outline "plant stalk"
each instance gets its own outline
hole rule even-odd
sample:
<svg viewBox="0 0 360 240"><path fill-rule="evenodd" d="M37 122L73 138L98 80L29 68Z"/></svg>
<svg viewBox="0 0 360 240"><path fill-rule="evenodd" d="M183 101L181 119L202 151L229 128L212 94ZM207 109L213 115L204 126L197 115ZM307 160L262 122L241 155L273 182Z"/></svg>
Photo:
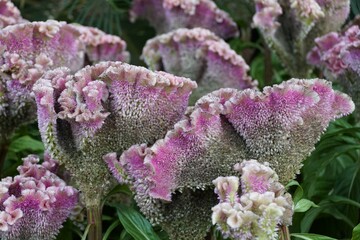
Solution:
<svg viewBox="0 0 360 240"><path fill-rule="evenodd" d="M280 228L280 238L278 239L283 240L291 240L290 235L290 234L289 230L287 226L281 225Z"/></svg>
<svg viewBox="0 0 360 240"><path fill-rule="evenodd" d="M267 86L271 86L272 84L273 71L272 64L271 55L271 51L267 45L265 43L264 52L264 85Z"/></svg>
<svg viewBox="0 0 360 240"><path fill-rule="evenodd" d="M89 206L87 208L87 214L88 224L91 224L88 234L88 240L101 240L102 238L102 209L100 205L99 203L99 205Z"/></svg>
<svg viewBox="0 0 360 240"><path fill-rule="evenodd" d="M0 147L0 175L2 178L2 172L5 161L7 155L9 144L7 141L3 141Z"/></svg>

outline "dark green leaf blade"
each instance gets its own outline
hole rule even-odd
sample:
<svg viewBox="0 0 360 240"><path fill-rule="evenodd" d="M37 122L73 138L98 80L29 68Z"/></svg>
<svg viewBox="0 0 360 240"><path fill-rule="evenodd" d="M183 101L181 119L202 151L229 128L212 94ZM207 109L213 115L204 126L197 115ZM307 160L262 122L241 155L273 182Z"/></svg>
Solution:
<svg viewBox="0 0 360 240"><path fill-rule="evenodd" d="M133 209L124 205L119 204L118 206L117 204L117 213L120 221L128 233L137 240L160 240L159 236L156 234L151 225L140 213Z"/></svg>

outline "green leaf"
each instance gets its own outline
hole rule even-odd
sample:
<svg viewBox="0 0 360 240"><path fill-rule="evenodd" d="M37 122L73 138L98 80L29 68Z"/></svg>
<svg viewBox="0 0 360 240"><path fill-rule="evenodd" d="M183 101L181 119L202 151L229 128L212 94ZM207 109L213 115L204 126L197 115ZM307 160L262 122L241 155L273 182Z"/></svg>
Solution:
<svg viewBox="0 0 360 240"><path fill-rule="evenodd" d="M119 204L118 206L117 204L117 212L119 219L126 230L129 234L137 240L160 240L160 239L153 229L151 225L140 213L133 209L124 205Z"/></svg>
<svg viewBox="0 0 360 240"><path fill-rule="evenodd" d="M103 240L107 240L111 233L116 227L120 225L120 221L118 220L116 220L116 221L112 223L106 231L103 237Z"/></svg>
<svg viewBox="0 0 360 240"><path fill-rule="evenodd" d="M357 202L348 198L340 196L331 196L329 199L333 202L337 204L346 204L354 206L358 208L360 208L360 203Z"/></svg>
<svg viewBox="0 0 360 240"><path fill-rule="evenodd" d="M290 235L293 237L295 237L306 240L335 240L337 239L321 235L308 233L294 233Z"/></svg>
<svg viewBox="0 0 360 240"><path fill-rule="evenodd" d="M10 144L9 149L11 151L18 153L26 150L34 152L43 152L44 150L44 146L42 142L34 139L32 137L28 136L23 136L16 139Z"/></svg>
<svg viewBox="0 0 360 240"><path fill-rule="evenodd" d="M285 187L287 190L292 186L300 186L299 182L295 180L291 180Z"/></svg>
<svg viewBox="0 0 360 240"><path fill-rule="evenodd" d="M359 224L353 229L352 236L351 240L356 240L360 239L360 224Z"/></svg>
<svg viewBox="0 0 360 240"><path fill-rule="evenodd" d="M119 240L134 240L134 239L125 229L121 232Z"/></svg>
<svg viewBox="0 0 360 240"><path fill-rule="evenodd" d="M86 240L87 236L91 226L91 224L88 224L82 237L81 240Z"/></svg>
<svg viewBox="0 0 360 240"><path fill-rule="evenodd" d="M303 192L304 192L302 187L299 185L295 192L293 197L293 201L295 205L300 201L301 201L301 199L303 196Z"/></svg>
<svg viewBox="0 0 360 240"><path fill-rule="evenodd" d="M302 199L300 200L299 200L295 206L294 212L305 212L311 208L312 207L320 207L313 202L307 199Z"/></svg>

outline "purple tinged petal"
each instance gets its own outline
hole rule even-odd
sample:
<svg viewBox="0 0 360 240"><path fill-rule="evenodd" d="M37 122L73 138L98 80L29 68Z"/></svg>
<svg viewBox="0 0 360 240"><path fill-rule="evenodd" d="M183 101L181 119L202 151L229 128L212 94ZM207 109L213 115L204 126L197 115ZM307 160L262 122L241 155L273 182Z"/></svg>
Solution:
<svg viewBox="0 0 360 240"><path fill-rule="evenodd" d="M339 83L343 87L344 91L350 95L357 106L359 105L360 93L359 94L358 80L360 72L359 61L360 63L360 31L359 26L354 25L350 27L342 33L337 33L333 32L316 39L316 47L309 53L308 58L309 62L316 65L323 70L325 75L330 79ZM319 56L315 62L311 61L313 52ZM357 121L360 117L359 111L356 109L354 115Z"/></svg>
<svg viewBox="0 0 360 240"><path fill-rule="evenodd" d="M301 18L303 18L307 20L316 20L325 16L325 13L324 13L319 5L316 0L290 0L291 8L295 9L295 10Z"/></svg>
<svg viewBox="0 0 360 240"><path fill-rule="evenodd" d="M183 0L179 1L169 0L154 0L150 1L146 0L134 0L131 11L130 10L131 19L134 20L137 18L147 19L155 28L158 33L164 33L179 28L185 28L183 27L191 28L200 27L209 29L221 37L227 39L238 35L238 30L236 24L227 13L219 9L215 4L215 3L209 0Z"/></svg>
<svg viewBox="0 0 360 240"><path fill-rule="evenodd" d="M240 197L236 191L234 198L222 198L222 186L215 183L215 193L219 195L220 202L212 208L212 221L226 238L230 237L236 239L253 239L257 238L264 239L276 239L279 225L287 226L291 224L293 212L293 203L290 194L286 193L284 186L279 183L277 174L271 169L267 163L262 164L255 160L244 161L235 165L235 169L241 173L241 185L242 190ZM233 179L238 177L230 176L232 177L222 177L222 179ZM254 182L254 176L257 180ZM258 181L261 177L261 183ZM239 181L236 186L239 187Z"/></svg>
<svg viewBox="0 0 360 240"><path fill-rule="evenodd" d="M19 9L9 0L1 0L0 3L0 29L1 29L7 26L16 24L24 22L26 22L26 20L22 18Z"/></svg>
<svg viewBox="0 0 360 240"><path fill-rule="evenodd" d="M137 67L119 62L103 62L93 66L88 66L73 75L64 74L61 70L49 71L34 87L34 92L38 107L39 125L47 150L67 168L83 193L86 201L100 201L103 195L109 190L111 177L102 159L104 155L115 151L120 153L134 144L153 142L164 135L168 129L181 118L185 111L190 93L196 86L195 82L163 72L152 72L142 67ZM111 154L104 157L112 172L122 181L121 170L115 154ZM57 84L61 86L61 91L56 90ZM92 186L89 186L88 182L92 182ZM47 106L41 103L48 102Z"/></svg>
<svg viewBox="0 0 360 240"><path fill-rule="evenodd" d="M273 48L285 66L292 75L298 77L307 77L312 68L306 64L306 55L311 52L308 58L313 64L317 64L319 56L317 52L311 51L314 45L315 38L332 31L337 31L343 24L346 20L349 12L350 0L329 1L315 0L293 0L289 1L267 0L256 0L256 13L253 19L253 25L261 30L262 34L268 43L269 47Z"/></svg>
<svg viewBox="0 0 360 240"><path fill-rule="evenodd" d="M300 80L294 79L270 88L265 88L263 93L253 90L238 91L229 89L223 89L210 94L200 99L194 109L189 112L187 116L175 125L174 130L168 132L164 139L158 140L153 146L143 150L136 155L124 153L122 158L124 162L130 162L141 157L151 174L146 177L152 183L149 187L149 196L169 201L173 193L184 188L202 188L210 185L214 176L228 175L232 174L232 166L241 159L256 158L263 162L268 162L279 174L283 183L289 182L300 169L302 160L311 152L320 136L331 120L350 113L354 110L354 105L348 96L332 90L330 83L320 79L308 80ZM208 171L203 171L205 166Z"/></svg>
<svg viewBox="0 0 360 240"><path fill-rule="evenodd" d="M39 160L36 156L32 155L24 159L24 165L19 168L20 175L15 176L13 180L12 178L3 179L1 183L9 186L7 193L0 203L0 235L1 239L32 239L30 240L54 239L62 225L76 204L78 199L76 190L71 187L66 186L65 182L39 164L37 164Z"/></svg>
<svg viewBox="0 0 360 240"><path fill-rule="evenodd" d="M149 67L155 70L163 70L181 76L189 77L199 83L199 88L193 93L192 100L193 101L206 94L217 89L229 87L240 89L251 88L256 88L257 82L252 80L247 74L249 67L245 62L243 58L230 48L228 44L219 38L213 33L205 29L198 28L192 29L178 29L166 34L161 35L149 40L144 47L142 56Z"/></svg>
<svg viewBox="0 0 360 240"><path fill-rule="evenodd" d="M83 64L85 47L79 40L80 33L74 28L64 22L59 22L51 20L45 22L22 23L3 28L0 34L1 55L0 60L0 76L1 80L0 95L0 116L2 124L0 126L0 142L9 137L15 128L22 124L34 121L36 112L34 100L31 94L31 90L34 83L41 78L44 73L51 69L62 66L69 66L73 71L79 69ZM6 110L2 109L6 107Z"/></svg>
<svg viewBox="0 0 360 240"><path fill-rule="evenodd" d="M189 198L188 191L198 188L202 189L211 185L211 179L215 176L232 175L234 162L256 157L262 162L269 162L271 167L280 173L281 182L285 183L294 177L301 166L301 161L311 152L320 136L330 121L350 113L355 109L349 96L333 91L329 82L317 79L309 80L294 79L270 88L265 88L263 93L253 90L238 91L230 89L223 89L210 94L199 100L194 108L190 108L185 116L164 139L158 141L151 147L135 146L130 150L124 152L120 159L123 166L133 166L132 170L125 169L137 194L135 198L141 210L151 221L164 227L173 239L185 239L194 233L193 229L179 233L176 229L180 226L192 223L197 226L196 234L203 235L208 229L206 225L197 225L207 221L199 215L195 219L191 219L180 209L176 215L172 210L180 204L184 205L184 201L200 201L194 196ZM243 180L246 191L253 191L241 200L244 204L244 208L250 208L258 203L265 206L257 213L262 212L262 218L273 223L271 229L275 228L280 218L284 224L291 224L292 208L291 197L284 193L283 187L266 167L263 169L239 167L245 172ZM244 211L243 217L250 223L256 219L248 215L249 211ZM235 226L240 223L231 213L229 223ZM197 206L186 208L190 212L201 213ZM260 222L257 234L265 234ZM205 209L208 203L200 202ZM249 232L245 226L244 234ZM207 192L196 190L204 194ZM232 135L236 130L238 134Z"/></svg>
<svg viewBox="0 0 360 240"><path fill-rule="evenodd" d="M282 13L282 9L277 0L255 0L256 9L256 13L253 18L253 26L261 29L261 30L270 34L274 34L277 29L280 25L281 24L277 21L278 15L279 17Z"/></svg>
<svg viewBox="0 0 360 240"><path fill-rule="evenodd" d="M86 54L89 61L93 64L97 63L101 61L116 61L129 62L130 54L126 50L126 43L120 37L113 35L108 34L96 28L92 27L83 26L75 24L71 25L76 28L81 34L80 39L86 46Z"/></svg>
<svg viewBox="0 0 360 240"><path fill-rule="evenodd" d="M298 172L301 166L301 162L313 149L320 136L331 120L338 118L351 113L354 109L354 104L348 96L337 92L331 89L331 84L323 80L316 79L310 80L303 80L293 79L272 88L264 88L264 94L246 90L230 99L232 111L226 116L239 134L244 138L251 158L255 158L263 162L268 161L270 165L278 174L282 183L285 183L294 177L294 174Z"/></svg>

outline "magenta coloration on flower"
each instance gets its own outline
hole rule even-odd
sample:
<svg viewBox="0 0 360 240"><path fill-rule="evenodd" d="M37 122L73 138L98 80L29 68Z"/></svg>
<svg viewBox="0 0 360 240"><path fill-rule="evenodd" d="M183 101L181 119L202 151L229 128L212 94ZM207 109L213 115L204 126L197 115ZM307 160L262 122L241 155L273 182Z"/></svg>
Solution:
<svg viewBox="0 0 360 240"><path fill-rule="evenodd" d="M130 13L133 21L137 18L147 19L159 34L168 32L178 28L187 28L202 27L210 30L222 38L227 39L238 35L238 31L236 23L233 21L227 13L221 10L210 0L134 0Z"/></svg>
<svg viewBox="0 0 360 240"><path fill-rule="evenodd" d="M0 96L0 141L6 141L15 128L22 124L32 121L36 118L36 114L35 104L31 92L33 84L48 70L63 66L69 66L73 71L81 68L84 62L84 46L79 40L80 33L74 28L64 22L59 22L50 20L46 22L37 22L17 24L4 28L0 33L1 56L0 59Z"/></svg>
<svg viewBox="0 0 360 240"><path fill-rule="evenodd" d="M306 80L293 79L278 85L264 88L263 93L252 89L240 91L233 89L222 89L209 94L199 100L194 108L190 108L184 118L175 125L173 130L169 131L163 139L157 141L150 147L143 145L135 145L123 153L117 162L114 154L111 159L113 172L118 168L123 170L117 173L124 180L132 185L136 193L135 199L143 213L154 223L159 224L167 230L172 239L186 239L190 236L204 236L209 226L203 217L206 212L205 208L213 201L211 197L202 200L198 199L199 192L208 195L214 176L227 176L236 174L232 166L244 159L257 159L261 162L269 162L271 168L279 174L281 183L286 183L293 178L300 168L302 160L312 151L316 142L331 120L351 113L354 109L353 101L346 95L332 90L330 82L318 79ZM268 191L268 182L269 176L260 173L267 168L256 170L257 174L244 175L250 185L244 185L245 189L257 191L261 194ZM192 209L192 205L186 201L198 201L204 207L194 206L197 210ZM183 204L187 205L185 209L193 214L186 214L179 206ZM179 226L193 226L182 231L178 232ZM169 202L166 206L163 201Z"/></svg>
<svg viewBox="0 0 360 240"><path fill-rule="evenodd" d="M290 0L291 8L295 9L297 13L301 18L308 19L314 19L316 20L325 16L325 15L321 8L317 2L316 0Z"/></svg>
<svg viewBox="0 0 360 240"><path fill-rule="evenodd" d="M344 73L349 67L356 66L357 59L352 57L351 52L355 52L360 46L360 31L359 26L355 25L346 30L343 34L339 34L335 32L332 32L325 35L316 39L315 38L316 45L308 55L308 61L312 64L325 70L332 74L336 77ZM357 71L357 66L352 70Z"/></svg>
<svg viewBox="0 0 360 240"><path fill-rule="evenodd" d="M22 18L19 9L9 0L0 0L0 29L1 29L7 26L16 24L26 22L26 20Z"/></svg>
<svg viewBox="0 0 360 240"><path fill-rule="evenodd" d="M270 47L274 49L284 65L292 76L299 77L307 77L312 67L306 64L306 55L314 45L314 39L326 33L338 30L346 20L350 10L350 0L329 1L317 0L292 0L288 1L270 0L253 0L256 4L256 13L253 19L253 25L259 28L262 34Z"/></svg>
<svg viewBox="0 0 360 240"><path fill-rule="evenodd" d="M111 185L111 177L102 159L103 155L115 151L120 153L134 144L143 143L152 143L157 139L162 137L183 115L186 109L190 93L196 86L195 82L163 72L153 72L142 67L138 67L119 62L103 62L93 66L87 66L73 75L68 75L69 71L58 69L49 72L40 80L36 83L33 89L37 103L39 126L43 141L51 155L67 168L83 194L87 206L96 205L101 199ZM66 79L66 85L53 83L60 83L59 79Z"/></svg>
<svg viewBox="0 0 360 240"><path fill-rule="evenodd" d="M11 177L4 178L0 183L0 238L6 240L20 240L24 239L35 240L42 240L55 239L63 223L70 214L77 203L78 199L78 194L77 190L69 186L62 180L43 166L38 164L39 158L34 155L30 155L23 159L23 165L18 167L19 174L13 178Z"/></svg>
<svg viewBox="0 0 360 240"><path fill-rule="evenodd" d="M90 27L74 24L71 25L81 32L80 40L86 45L86 52L87 60L92 64L97 63L101 61L116 61L129 62L130 54L126 50L126 43L120 37L113 35L108 34L94 27Z"/></svg>
<svg viewBox="0 0 360 240"><path fill-rule="evenodd" d="M254 0L255 2L256 9L256 13L253 18L253 26L258 28L268 33L273 34L280 25L280 23L276 20L282 13L282 9L277 0Z"/></svg>
<svg viewBox="0 0 360 240"><path fill-rule="evenodd" d="M156 37L147 41L142 56L149 67L154 70L162 70L177 75L187 77L197 82L199 86L194 92L190 99L194 102L202 96L212 91L222 88L235 88L239 89L252 88L256 88L257 82L252 80L247 74L249 67L241 56L231 49L227 43L208 30L200 28L186 29L182 28Z"/></svg>
<svg viewBox="0 0 360 240"><path fill-rule="evenodd" d="M218 228L222 233L225 238L230 237L233 239L242 239L246 240L255 239L277 239L278 225L291 225L293 212L293 203L290 194L286 193L284 186L279 183L277 174L271 169L267 163L261 164L255 160L239 162L235 167L236 171L240 171L241 177L240 185L242 190L240 195L237 191L228 193L223 196L222 185L221 183L232 182L239 188L239 178L234 176L228 177L219 177L213 181L215 188L215 193L219 195L220 202L212 208L212 223L217 225ZM265 188L254 188L254 179L261 180L261 185L266 186ZM258 180L255 185L258 185Z"/></svg>
<svg viewBox="0 0 360 240"><path fill-rule="evenodd" d="M339 83L343 88L343 90L351 96L356 106L360 106L360 98L359 83L360 69L359 65L360 61L360 27L355 25L346 30L345 32L341 33L332 32L316 39L316 46L309 53L307 57L308 62L318 67L323 70L326 77ZM357 121L360 119L360 112L357 107L354 114Z"/></svg>

